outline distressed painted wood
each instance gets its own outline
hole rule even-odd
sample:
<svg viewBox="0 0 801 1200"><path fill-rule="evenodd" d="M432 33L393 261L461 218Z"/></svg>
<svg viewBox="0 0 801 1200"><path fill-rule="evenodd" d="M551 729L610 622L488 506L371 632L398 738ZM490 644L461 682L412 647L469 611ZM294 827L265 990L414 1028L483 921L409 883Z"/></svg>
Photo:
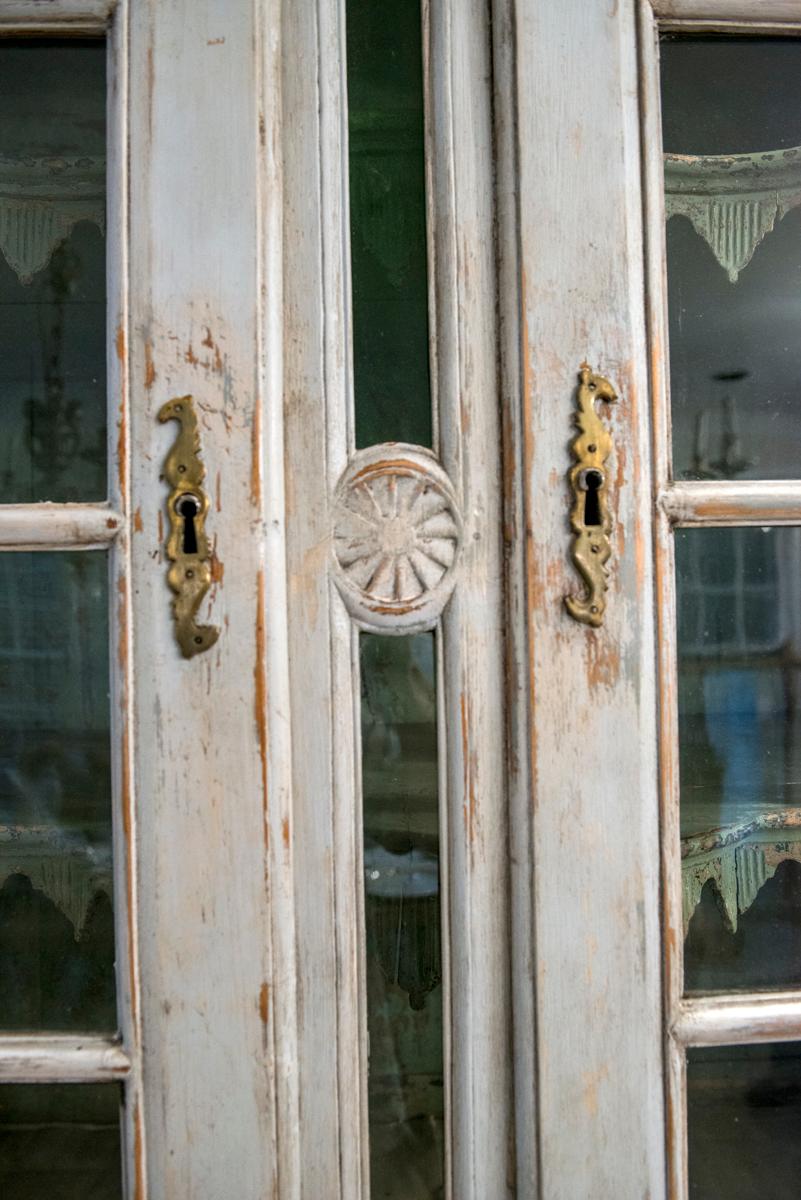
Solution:
<svg viewBox="0 0 801 1200"><path fill-rule="evenodd" d="M801 1017L797 992L775 992L770 994L709 996L682 1000L679 1004L671 1026L671 1034L679 1046L727 1045L796 1040L801 1038Z"/></svg>
<svg viewBox="0 0 801 1200"><path fill-rule="evenodd" d="M283 6L283 74L286 268L284 277L287 498L287 542L290 680L293 729L294 849L298 864L295 909L298 963L299 1089L299 1154L303 1165L301 1194L305 1200L359 1200L367 1189L366 1096L366 1035L362 1004L361 949L362 934L360 833L357 800L358 726L355 631L328 571L332 546L332 491L347 463L351 421L348 387L349 355L346 283L348 264L343 78L345 55L343 20L338 0L318 0L314 3Z"/></svg>
<svg viewBox="0 0 801 1200"><path fill-rule="evenodd" d="M127 1080L131 1067L130 1059L117 1041L96 1037L76 1037L52 1036L22 1037L6 1036L0 1040L0 1083L64 1083L109 1082Z"/></svg>
<svg viewBox="0 0 801 1200"><path fill-rule="evenodd" d="M650 0L654 14L657 18L665 20L700 21L715 23L741 22L751 24L795 22L801 20L801 6L797 0Z"/></svg>
<svg viewBox="0 0 801 1200"><path fill-rule="evenodd" d="M434 272L436 289L437 373L440 455L460 498L464 528L462 559L454 593L442 620L445 803L447 807L447 928L450 939L450 1127L453 1197L468 1200L513 1195L514 1179L508 921L508 846L504 752L503 615L500 461L501 435L497 397L497 330L493 297L496 289L491 169L493 128L489 89L491 62L484 4L451 0L431 6L429 102L433 152Z"/></svg>
<svg viewBox="0 0 801 1200"><path fill-rule="evenodd" d="M275 220L264 213L277 169L268 146L277 136L274 69L277 8L238 0L132 3L129 52L131 88L127 150L131 164L127 311L118 342L126 367L129 458L122 487L129 494L131 583L119 592L128 614L118 654L132 656L121 773L134 784L133 812L135 980L141 1029L141 1114L133 1133L147 1148L129 1185L132 1197L233 1196L260 1199L279 1188L275 1146L282 1124L275 1097L291 1091L292 962L283 961L271 936L271 902L291 888L285 745L286 696L281 693L281 509L281 476L265 485L266 467L280 457L280 347L276 364L274 297L261 293L264 279L276 280ZM183 661L174 642L162 560L164 488L158 474L173 433L155 420L165 399L193 393L200 418L211 507L207 530L214 543L214 584L202 617L222 627L220 640L208 654ZM290 1032L278 1083L273 1049ZM275 732L280 753L268 750Z"/></svg>
<svg viewBox="0 0 801 1200"><path fill-rule="evenodd" d="M683 941L679 787L677 650L675 640L676 597L673 526L664 506L658 503L655 510L654 558L659 704L658 758L661 843L663 970L664 1005L668 1025L683 990ZM672 462L667 342L667 311L664 172L661 145L660 90L657 28L648 0L641 0L639 7L639 55L644 153L643 185L646 232L646 316L649 344L649 375L653 430L653 465L655 490L660 497L671 490ZM666 1038L665 1138L669 1200L685 1200L687 1192L687 1117L686 1062L683 1050L673 1039Z"/></svg>
<svg viewBox="0 0 801 1200"><path fill-rule="evenodd" d="M658 496L658 505L671 522L680 526L704 525L713 526L776 525L801 523L801 481L735 480L719 481L675 482L662 487Z"/></svg>
<svg viewBox="0 0 801 1200"><path fill-rule="evenodd" d="M304 1197L366 1197L366 1075L360 814L358 808L358 697L355 631L332 580L332 534L347 532L332 500L352 449L348 319L348 262L343 80L344 44L340 4L322 0L317 6L290 6L285 17L286 222L286 360L288 475L288 534L297 870L297 934L300 947L301 1135ZM448 849L446 926L450 935L446 1085L450 1114L448 1195L463 1198L506 1195L510 1186L511 1067L507 978L506 838L503 760L499 452L495 387L494 269L492 251L491 165L488 43L483 5L433 5L425 38L428 49L429 236L432 277L439 448L456 496L448 509L456 531L464 519L463 551L454 561L455 589L442 618L442 798ZM382 614L382 631L401 631L396 615ZM319 67L299 74L291 64L301 60ZM429 627L439 613L433 604L421 619ZM359 624L374 625L374 616L358 610Z"/></svg>
<svg viewBox="0 0 801 1200"><path fill-rule="evenodd" d="M117 6L118 0L4 0L0 10L0 27L26 32L85 33L95 33L103 30Z"/></svg>
<svg viewBox="0 0 801 1200"><path fill-rule="evenodd" d="M539 1197L539 1149L537 1099L537 1042L536 1035L533 891L531 870L533 846L531 759L528 745L533 688L525 664L530 663L530 624L528 619L525 558L520 551L526 520L522 482L524 455L523 412L520 400L520 301L522 277L520 256L517 115L514 82L517 73L516 0L495 0L492 6L496 169L495 192L498 248L499 340L499 371L503 468L501 493L503 539L506 563L505 694L507 733L506 775L509 819L510 949L513 1060L514 1065L515 1184L517 1197Z"/></svg>
<svg viewBox="0 0 801 1200"><path fill-rule="evenodd" d="M74 548L93 549L106 547L115 540L123 527L124 519L121 513L107 504L42 504L6 505L0 506L0 549L43 549Z"/></svg>
<svg viewBox="0 0 801 1200"><path fill-rule="evenodd" d="M515 563L509 584L529 614L528 644L520 640L514 687L529 691L530 731L513 726L512 755L529 756L533 860L528 877L534 917L532 989L539 1079L537 1092L540 1192L550 1200L572 1200L577 1196L665 1197L658 828L651 545L652 522L646 341L643 320L640 135L634 3L610 5L571 0L557 7L521 2L515 8L516 73L512 82L520 188L516 227L501 233L505 245L520 239L515 291L502 293L503 317L519 334L504 341L512 437L519 439L520 497L510 509L523 526L509 529ZM616 384L619 400L610 414L615 450L609 466L614 485L614 559L603 629L580 628L564 613L562 598L570 588L566 429L574 404L578 368L584 360Z"/></svg>

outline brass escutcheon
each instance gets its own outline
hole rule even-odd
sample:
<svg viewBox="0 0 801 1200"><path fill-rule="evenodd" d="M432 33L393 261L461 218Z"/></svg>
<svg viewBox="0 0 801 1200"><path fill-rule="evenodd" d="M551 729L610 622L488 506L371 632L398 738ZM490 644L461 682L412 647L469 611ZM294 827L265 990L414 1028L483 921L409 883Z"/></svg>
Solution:
<svg viewBox="0 0 801 1200"><path fill-rule="evenodd" d="M211 569L208 540L205 530L205 521L209 506L208 498L201 485L205 475L205 468L199 456L200 447L197 419L191 394L167 400L158 413L158 421L177 420L180 425L180 431L164 462L162 477L172 487L166 504L170 527L165 551L170 562L167 579L174 596L172 607L176 638L183 657L189 658L208 649L215 644L219 636L218 627L196 624L196 614L211 584Z"/></svg>
<svg viewBox="0 0 801 1200"><path fill-rule="evenodd" d="M612 437L596 411L596 402L600 400L610 403L617 400L617 394L608 380L592 371L588 364L582 363L579 374L578 409L572 418L580 431L571 443L571 451L576 461L568 476L573 498L570 521L573 534L572 559L585 584L585 594L565 596L566 610L575 620L599 628L603 620L611 544L612 521L608 503L608 479L605 465L612 448Z"/></svg>

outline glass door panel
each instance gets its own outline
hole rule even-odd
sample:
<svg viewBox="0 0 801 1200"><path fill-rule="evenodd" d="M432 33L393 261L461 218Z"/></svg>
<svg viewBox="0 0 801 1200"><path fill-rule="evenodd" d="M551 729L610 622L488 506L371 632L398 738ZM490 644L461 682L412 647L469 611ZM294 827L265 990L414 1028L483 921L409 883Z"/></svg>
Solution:
<svg viewBox="0 0 801 1200"><path fill-rule="evenodd" d="M661 42L663 142L665 156L671 391L675 477L688 479L797 478L801 469L801 440L796 419L801 366L801 43L790 39L676 37Z"/></svg>
<svg viewBox="0 0 801 1200"><path fill-rule="evenodd" d="M675 742L664 749L668 758L677 750L680 784L668 793L667 878L681 886L670 890L669 930L680 894L683 961L669 970L671 1105L686 1117L687 1161L678 1142L676 1195L706 1198L794 1197L801 1185L801 1163L793 1148L799 1126L799 1049L801 1033L801 866L798 696L801 613L801 486L798 482L801 438L796 400L801 380L801 40L791 37L684 36L679 25L660 42L670 377L669 382L673 467L664 480L664 508L676 527L666 540L675 570L675 660L666 648L665 677L675 677L677 700ZM768 1017L771 992L781 994L781 1015ZM662 591L668 612L672 591Z"/></svg>

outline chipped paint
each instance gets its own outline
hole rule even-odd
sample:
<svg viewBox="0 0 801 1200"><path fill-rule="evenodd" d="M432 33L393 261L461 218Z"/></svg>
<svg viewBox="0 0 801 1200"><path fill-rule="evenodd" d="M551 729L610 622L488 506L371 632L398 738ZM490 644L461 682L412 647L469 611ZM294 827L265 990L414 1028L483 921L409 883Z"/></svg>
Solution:
<svg viewBox="0 0 801 1200"><path fill-rule="evenodd" d="M221 513L221 473L218 469L215 479L215 509L217 513Z"/></svg>
<svg viewBox="0 0 801 1200"><path fill-rule="evenodd" d="M290 845L290 826L288 817L285 816L282 820L281 824L282 836L282 841L285 849L288 850Z"/></svg>
<svg viewBox="0 0 801 1200"><path fill-rule="evenodd" d="M262 469L261 460L261 404L255 404L251 432L251 462L250 485L250 498L253 506L260 506L261 502Z"/></svg>
<svg viewBox="0 0 801 1200"><path fill-rule="evenodd" d="M210 554L211 581L215 584L222 584L224 576L224 563L217 557L216 550L212 550Z"/></svg>
<svg viewBox="0 0 801 1200"><path fill-rule="evenodd" d="M133 1157L134 1161L134 1181L133 1200L145 1200L144 1183L144 1152L141 1108L138 1098L135 1104L133 1119L134 1135Z"/></svg>
<svg viewBox="0 0 801 1200"><path fill-rule="evenodd" d="M190 341L184 353L184 360L191 365L198 365L199 360L193 350L193 348Z"/></svg>
<svg viewBox="0 0 801 1200"><path fill-rule="evenodd" d="M620 673L621 660L617 642L601 631L587 629L585 647L586 679L591 690L600 687L612 688L617 684Z"/></svg>
<svg viewBox="0 0 801 1200"><path fill-rule="evenodd" d="M153 348L150 339L145 339L144 347L145 355L145 371L144 384L147 391L151 390L157 378L157 374L153 358Z"/></svg>
<svg viewBox="0 0 801 1200"><path fill-rule="evenodd" d="M118 523L115 518L109 517L106 521L106 527L110 529L115 529L118 527Z"/></svg>
<svg viewBox="0 0 801 1200"><path fill-rule="evenodd" d="M138 506L134 514L133 523L134 530L138 533L143 532L143 522L141 512L141 507Z"/></svg>
<svg viewBox="0 0 801 1200"><path fill-rule="evenodd" d="M257 606L255 626L256 630L256 657L254 667L254 717L257 731L261 769L262 791L263 833L265 846L269 850L270 841L268 795L268 755L267 732L266 634L264 620L265 589L264 572L260 567L257 577Z"/></svg>
<svg viewBox="0 0 801 1200"><path fill-rule="evenodd" d="M270 995L270 987L269 983L265 981L261 986L259 996L259 1012L262 1023L266 1026L269 1021Z"/></svg>

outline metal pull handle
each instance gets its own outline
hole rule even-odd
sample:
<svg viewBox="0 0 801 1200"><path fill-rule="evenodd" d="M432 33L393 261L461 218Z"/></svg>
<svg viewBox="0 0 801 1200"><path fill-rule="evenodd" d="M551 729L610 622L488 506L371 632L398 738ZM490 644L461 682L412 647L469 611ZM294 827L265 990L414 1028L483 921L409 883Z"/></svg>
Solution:
<svg viewBox="0 0 801 1200"><path fill-rule="evenodd" d="M164 462L162 478L172 487L166 504L170 526L166 546L166 554L171 563L167 577L169 585L174 594L172 606L176 638L183 656L188 659L216 644L220 629L209 625L197 625L195 617L212 581L208 541L205 531L205 521L209 506L208 498L201 485L205 475L205 468L199 456L200 447L197 419L191 394L171 399L163 405L158 414L159 421L163 423L171 419L180 422L180 431Z"/></svg>
<svg viewBox="0 0 801 1200"><path fill-rule="evenodd" d="M612 523L608 502L608 480L605 464L613 447L611 434L601 420L596 409L596 401L615 402L618 396L608 379L594 373L587 363L583 363L580 369L577 401L578 410L572 417L579 430L570 447L576 461L569 473L569 481L573 497L570 519L573 534L572 559L585 584L585 594L565 596L566 611L577 621L596 627L602 624L605 607L605 593L607 589L608 563L612 551L610 538Z"/></svg>

